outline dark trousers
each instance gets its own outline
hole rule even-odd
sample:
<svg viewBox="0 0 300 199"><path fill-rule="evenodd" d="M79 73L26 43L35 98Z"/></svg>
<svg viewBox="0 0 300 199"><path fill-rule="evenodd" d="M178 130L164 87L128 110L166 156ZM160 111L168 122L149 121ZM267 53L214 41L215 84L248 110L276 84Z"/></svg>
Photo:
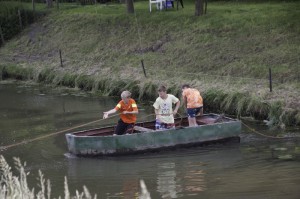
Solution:
<svg viewBox="0 0 300 199"><path fill-rule="evenodd" d="M122 135L126 133L132 133L134 125L134 123L125 123L120 119L118 122L118 123L115 129L115 134L120 135Z"/></svg>

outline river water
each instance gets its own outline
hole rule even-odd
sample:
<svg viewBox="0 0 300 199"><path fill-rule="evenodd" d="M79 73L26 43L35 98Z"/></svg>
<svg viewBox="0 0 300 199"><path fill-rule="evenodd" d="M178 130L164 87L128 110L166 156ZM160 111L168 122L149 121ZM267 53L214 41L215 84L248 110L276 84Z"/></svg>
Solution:
<svg viewBox="0 0 300 199"><path fill-rule="evenodd" d="M97 198L136 198L140 190L138 180L143 179L153 199L164 198L246 199L300 199L300 138L272 139L260 136L244 126L241 138L241 143L221 144L207 146L173 150L120 157L92 158L78 158L67 155L67 147L65 137L63 133L52 136L25 144L17 145L22 141L53 133L102 118L102 111L107 111L115 106L119 99L110 97L92 97L85 93L50 89L41 86L6 84L2 82L0 86L0 146L15 144L15 146L0 152L13 167L13 157L18 157L27 163L26 171L31 172L28 179L31 188L37 186L38 169L42 171L45 177L51 181L52 197L64 196L64 176L67 177L71 195L75 195L75 190L83 191L83 185L87 186L92 195L97 194ZM300 130L296 128L285 130L273 129L257 122L248 120L244 122L255 130L269 135L279 132L289 136L300 136ZM153 112L151 107L139 104L140 118L144 118ZM113 118L84 127L91 128L114 124L118 118Z"/></svg>

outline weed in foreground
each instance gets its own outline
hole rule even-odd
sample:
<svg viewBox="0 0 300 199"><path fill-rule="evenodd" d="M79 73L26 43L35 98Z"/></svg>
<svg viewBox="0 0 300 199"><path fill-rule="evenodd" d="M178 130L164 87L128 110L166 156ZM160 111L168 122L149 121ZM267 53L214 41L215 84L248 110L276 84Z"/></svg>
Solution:
<svg viewBox="0 0 300 199"><path fill-rule="evenodd" d="M45 180L44 176L39 169L39 183L37 187L40 187L40 190L36 193L34 188L30 189L27 180L27 176L30 174L25 171L26 163L22 164L19 158L14 158L15 163L15 167L19 175L14 175L11 168L2 155L0 157L0 199L18 198L35 199L35 198L40 199L51 199L51 187L50 180ZM92 199L92 198L96 199L97 195L92 196L88 190L86 186L83 186L83 192L76 191L76 196L71 196L68 185L67 179L65 176L64 185L64 198L67 199ZM141 192L138 199L150 199L150 194L147 190L146 186L143 180L140 181L141 188ZM61 196L58 198L61 199Z"/></svg>

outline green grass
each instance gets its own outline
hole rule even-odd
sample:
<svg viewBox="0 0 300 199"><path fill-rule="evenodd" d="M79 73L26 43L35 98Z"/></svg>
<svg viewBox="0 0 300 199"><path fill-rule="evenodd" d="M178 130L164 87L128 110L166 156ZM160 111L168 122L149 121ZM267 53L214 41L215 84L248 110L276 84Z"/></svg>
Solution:
<svg viewBox="0 0 300 199"><path fill-rule="evenodd" d="M115 4L107 5L75 6L71 9L64 9L63 4L60 11L53 10L53 14L48 16L48 20L42 21L40 29L35 32L35 37L23 36L14 47L22 47L20 53L31 54L41 56L46 53L52 53L52 57L58 58L54 51L62 48L63 56L68 62L67 67L80 67L88 69L98 64L102 66L111 68L115 71L120 71L124 65L135 67L139 66L140 59L144 58L147 68L155 70L166 70L175 69L184 72L202 72L209 74L264 78L267 74L269 68L273 68L274 77L285 77L283 81L300 79L296 74L299 61L297 57L300 50L299 33L299 5L295 3L262 4L210 3L208 9L208 14L203 17L193 17L193 2L187 1L184 9L160 12L155 10L151 13L148 12L148 3L144 1L135 3L136 15L127 15L124 5Z"/></svg>

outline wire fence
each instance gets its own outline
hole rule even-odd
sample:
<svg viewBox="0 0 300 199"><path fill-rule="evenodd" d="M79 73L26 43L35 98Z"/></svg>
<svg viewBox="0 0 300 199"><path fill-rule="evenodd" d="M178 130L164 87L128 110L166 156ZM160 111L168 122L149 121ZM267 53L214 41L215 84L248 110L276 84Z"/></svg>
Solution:
<svg viewBox="0 0 300 199"><path fill-rule="evenodd" d="M154 79L172 79L175 81L180 79L182 81L189 81L196 80L208 83L212 85L216 84L225 86L226 85L245 85L251 83L253 88L260 88L258 87L268 88L271 92L274 86L282 85L284 82L274 79L270 78L269 74L265 74L266 78L262 78L244 77L227 75L209 74L202 71L193 72L189 72L177 70L170 70L162 68L155 68L147 67L147 63L145 66L132 67L132 70L126 70L127 76L125 77L135 79L138 73L141 76L145 76L145 78ZM38 65L43 66L50 66L60 68L67 67L71 67L75 65L84 65L85 68L102 68L94 60L88 59L82 59L70 58L64 55L64 53L59 49L50 54L40 55L24 55L16 53L0 53L0 57L2 61L2 65L7 64L24 63L29 66L33 66ZM300 83L299 78L296 82ZM116 71L110 71L112 72L117 73ZM122 69L118 70L122 72Z"/></svg>

